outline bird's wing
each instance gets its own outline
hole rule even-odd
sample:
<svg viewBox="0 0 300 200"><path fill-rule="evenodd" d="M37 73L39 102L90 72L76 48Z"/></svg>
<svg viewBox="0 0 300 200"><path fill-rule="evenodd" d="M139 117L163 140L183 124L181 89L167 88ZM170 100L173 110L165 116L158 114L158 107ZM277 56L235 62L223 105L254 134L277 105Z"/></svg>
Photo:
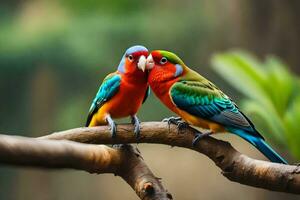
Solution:
<svg viewBox="0 0 300 200"><path fill-rule="evenodd" d="M89 110L88 117L87 116L86 126L89 126L91 120L93 116L105 102L112 98L118 91L120 86L121 81L121 77L120 75L116 73L111 73L113 74L109 74L103 81L93 101Z"/></svg>
<svg viewBox="0 0 300 200"><path fill-rule="evenodd" d="M148 86L146 90L146 92L142 103L144 103L150 94L150 87Z"/></svg>
<svg viewBox="0 0 300 200"><path fill-rule="evenodd" d="M238 108L234 102L213 84L207 80L202 81L180 81L176 83L171 87L170 91L170 95L172 100L177 107L193 115L201 118L210 120L218 123L226 127L231 127L240 129L248 131L256 135L256 131L253 124L251 122ZM257 134L262 137L258 132Z"/></svg>

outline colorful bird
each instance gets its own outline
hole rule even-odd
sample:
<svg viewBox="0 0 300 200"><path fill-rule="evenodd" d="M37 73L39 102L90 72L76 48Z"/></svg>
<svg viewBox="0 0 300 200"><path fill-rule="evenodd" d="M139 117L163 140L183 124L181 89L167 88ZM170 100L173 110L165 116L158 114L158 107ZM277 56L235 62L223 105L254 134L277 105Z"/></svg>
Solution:
<svg viewBox="0 0 300 200"><path fill-rule="evenodd" d="M203 136L218 132L231 132L243 138L254 146L273 162L282 163L288 163L266 143L263 137L255 128L251 121L243 114L232 100L211 82L196 72L186 66L182 60L175 54L167 51L157 50L152 52L147 58L146 68L150 70L148 80L151 88L157 97L171 110L181 117L187 123L197 127L201 127L210 130L210 132L205 134L196 134L193 144L194 146ZM178 124L180 119L170 118L170 122Z"/></svg>
<svg viewBox="0 0 300 200"><path fill-rule="evenodd" d="M120 61L117 71L106 76L101 85L91 105L86 123L89 127L107 124L111 127L112 138L116 136L116 125L112 118L121 118L129 116L131 117L131 121L135 128L134 133L136 137L139 137L140 129L139 121L136 115L138 110L149 94L150 90L147 81L147 73L145 70L146 58L149 54L147 48L143 46L138 45L128 48Z"/></svg>

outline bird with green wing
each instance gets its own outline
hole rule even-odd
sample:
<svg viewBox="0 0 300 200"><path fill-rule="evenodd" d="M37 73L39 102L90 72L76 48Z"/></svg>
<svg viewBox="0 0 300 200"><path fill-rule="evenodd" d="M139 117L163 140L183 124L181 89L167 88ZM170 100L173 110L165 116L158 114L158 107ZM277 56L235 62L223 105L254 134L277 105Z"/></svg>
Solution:
<svg viewBox="0 0 300 200"><path fill-rule="evenodd" d="M246 115L244 115L234 102L214 84L202 76L185 65L185 64L178 56L171 52L161 50L157 50L151 52L146 61L146 67L149 71L148 81L151 88L157 97L171 110L181 117L184 121L194 126L211 130L204 134L199 132L193 141L193 145L196 145L199 140L205 136L219 132L230 132L239 136L247 141L255 147L269 159L273 162L288 164L285 160L268 145L262 135L256 129L254 125ZM171 118L168 122L179 122L175 118Z"/></svg>

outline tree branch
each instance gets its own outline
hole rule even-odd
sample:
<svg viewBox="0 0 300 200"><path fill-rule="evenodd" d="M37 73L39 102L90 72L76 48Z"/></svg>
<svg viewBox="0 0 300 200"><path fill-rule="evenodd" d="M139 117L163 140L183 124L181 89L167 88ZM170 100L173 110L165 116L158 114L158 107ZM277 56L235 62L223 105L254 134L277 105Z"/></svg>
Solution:
<svg viewBox="0 0 300 200"><path fill-rule="evenodd" d="M159 179L154 176L143 160L139 151L130 145L121 145L117 148L113 148L103 145L98 145L82 144L70 141L63 141L41 140L15 136L10 136L0 135L0 163L16 165L33 166L48 168L68 168L84 170L93 173L113 173L123 178L135 191L140 198L145 200L164 199L172 199L172 196L163 187Z"/></svg>
<svg viewBox="0 0 300 200"><path fill-rule="evenodd" d="M277 191L300 194L300 166L292 165L285 165L252 159L240 153L232 147L229 143L209 137L203 139L193 148L191 144L194 137L195 130L188 128L183 132L178 130L176 126L161 122L147 122L141 124L141 135L138 141L140 143L151 143L164 144L192 149L204 154L214 161L217 166L222 170L222 174L230 180L239 183L256 187ZM118 125L117 138L111 138L109 130L107 126L88 128L79 128L55 133L40 138L43 139L65 139L85 143L117 144L122 143L136 143L137 141L133 134L133 129L132 125Z"/></svg>

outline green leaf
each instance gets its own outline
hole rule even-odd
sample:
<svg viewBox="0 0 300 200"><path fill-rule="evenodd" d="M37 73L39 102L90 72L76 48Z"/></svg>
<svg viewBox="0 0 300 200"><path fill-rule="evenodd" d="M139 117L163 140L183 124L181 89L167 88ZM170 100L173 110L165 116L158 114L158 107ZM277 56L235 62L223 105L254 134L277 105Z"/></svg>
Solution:
<svg viewBox="0 0 300 200"><path fill-rule="evenodd" d="M261 102L269 103L268 94L265 89L267 79L265 70L261 67L261 63L260 63L253 57L246 53L242 51L235 51L228 53L215 55L212 59L212 65L216 72L220 75L239 91L249 98L251 98Z"/></svg>
<svg viewBox="0 0 300 200"><path fill-rule="evenodd" d="M268 74L267 78L268 80L266 86L270 97L280 116L283 116L284 113L287 108L293 89L293 78L287 69L287 67L281 62L276 58L272 56L268 57L265 63L268 69Z"/></svg>
<svg viewBox="0 0 300 200"><path fill-rule="evenodd" d="M255 124L260 125L256 127L259 129L257 130L262 130L262 135L273 139L277 144L284 145L285 143L285 130L284 125L281 119L272 105L263 105L251 100L245 100L242 104L243 109L247 115L254 115L257 119Z"/></svg>
<svg viewBox="0 0 300 200"><path fill-rule="evenodd" d="M286 132L287 140L289 147L294 156L298 159L300 159L300 150L299 146L300 142L300 133L299 135L300 129L299 125L300 119L300 95L298 95L293 102L291 107L288 109L284 119L284 124L286 128Z"/></svg>
<svg viewBox="0 0 300 200"><path fill-rule="evenodd" d="M232 51L227 53L215 55L212 59L212 63L214 70L232 85L232 86L247 97L243 100L242 109L248 115L252 116L254 124L262 133L266 137L274 140L277 144L289 149L292 155L299 159L300 157L300 128L299 124L300 120L300 79L292 74L284 63L274 56L269 56L264 62L260 62L250 54L243 51Z"/></svg>

